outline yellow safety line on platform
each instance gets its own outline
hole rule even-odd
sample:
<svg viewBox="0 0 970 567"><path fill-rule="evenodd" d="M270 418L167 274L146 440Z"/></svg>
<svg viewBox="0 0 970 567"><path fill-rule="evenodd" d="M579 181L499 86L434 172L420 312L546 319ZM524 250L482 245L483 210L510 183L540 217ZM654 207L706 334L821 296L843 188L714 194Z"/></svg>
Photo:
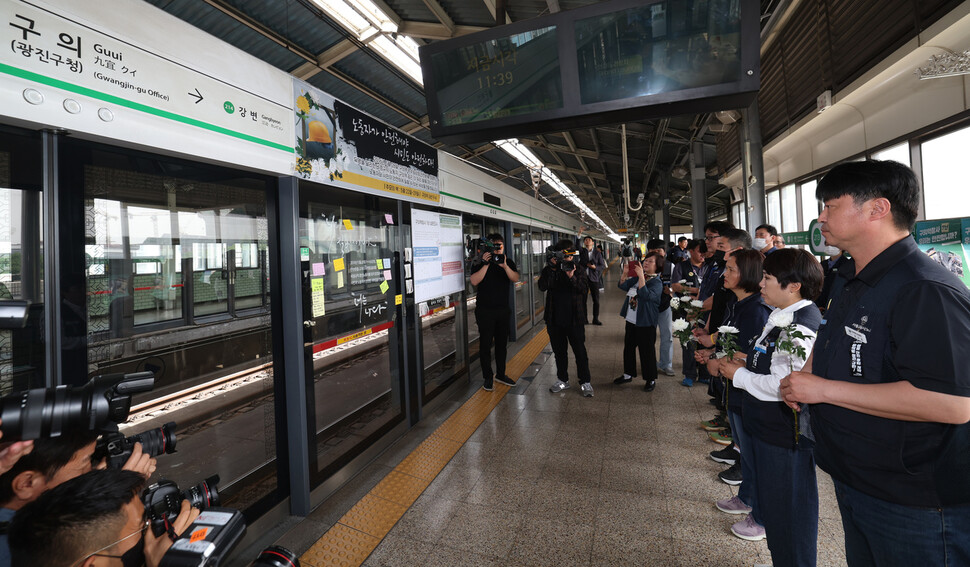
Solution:
<svg viewBox="0 0 970 567"><path fill-rule="evenodd" d="M349 511L299 559L303 565L313 567L351 567L361 565L379 544L387 534L503 398L510 388L495 382L496 388L493 392L479 390L474 394ZM507 374L515 380L519 379L549 342L548 333L543 328L507 364Z"/></svg>

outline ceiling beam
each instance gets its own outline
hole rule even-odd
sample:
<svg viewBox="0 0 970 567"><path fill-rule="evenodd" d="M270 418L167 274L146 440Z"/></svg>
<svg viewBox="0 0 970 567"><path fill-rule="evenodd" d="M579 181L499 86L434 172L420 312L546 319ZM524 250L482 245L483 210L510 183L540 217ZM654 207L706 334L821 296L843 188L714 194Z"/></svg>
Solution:
<svg viewBox="0 0 970 567"><path fill-rule="evenodd" d="M454 25L450 28L443 23L409 21L403 21L399 27L398 33L412 38L442 40L478 32L491 28L476 26L470 26Z"/></svg>
<svg viewBox="0 0 970 567"><path fill-rule="evenodd" d="M298 67L291 72L293 75L302 80L306 80L334 64L358 50L357 44L347 39L346 38L324 52L316 56L316 62L307 62Z"/></svg>
<svg viewBox="0 0 970 567"><path fill-rule="evenodd" d="M438 21L442 23L453 35L455 27L455 23L437 0L422 0Z"/></svg>

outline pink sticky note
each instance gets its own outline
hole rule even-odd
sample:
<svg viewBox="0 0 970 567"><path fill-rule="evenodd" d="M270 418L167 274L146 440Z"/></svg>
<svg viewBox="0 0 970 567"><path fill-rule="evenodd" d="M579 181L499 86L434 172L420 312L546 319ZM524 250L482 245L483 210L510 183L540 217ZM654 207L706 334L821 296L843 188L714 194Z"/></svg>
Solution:
<svg viewBox="0 0 970 567"><path fill-rule="evenodd" d="M385 270L384 269L383 274L384 279L389 281L392 280L391 270Z"/></svg>
<svg viewBox="0 0 970 567"><path fill-rule="evenodd" d="M312 263L312 276L321 276L325 275L325 263Z"/></svg>
<svg viewBox="0 0 970 567"><path fill-rule="evenodd" d="M393 214L385 214L385 220L387 224L392 225L394 224Z"/></svg>

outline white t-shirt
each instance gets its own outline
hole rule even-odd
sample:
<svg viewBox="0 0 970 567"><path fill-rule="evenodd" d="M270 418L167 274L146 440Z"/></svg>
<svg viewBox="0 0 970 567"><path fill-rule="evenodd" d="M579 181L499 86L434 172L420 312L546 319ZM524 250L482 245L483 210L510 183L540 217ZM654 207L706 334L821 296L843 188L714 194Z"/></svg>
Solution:
<svg viewBox="0 0 970 567"><path fill-rule="evenodd" d="M627 293L629 303L625 319L629 322L635 325L636 324L636 320L637 308L636 310L637 292L638 288L635 284Z"/></svg>

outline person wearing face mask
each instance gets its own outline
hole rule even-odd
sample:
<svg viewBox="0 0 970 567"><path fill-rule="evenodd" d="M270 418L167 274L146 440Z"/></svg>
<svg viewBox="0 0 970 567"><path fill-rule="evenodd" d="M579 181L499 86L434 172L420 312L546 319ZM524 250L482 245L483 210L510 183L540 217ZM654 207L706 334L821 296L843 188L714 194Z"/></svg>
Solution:
<svg viewBox="0 0 970 567"><path fill-rule="evenodd" d="M19 511L12 521L9 530L13 567L156 567L173 542L167 533L157 538L149 528L140 494L147 480L135 471L105 469L90 472L63 483L42 495ZM182 534L199 515L199 510L190 507L187 500L183 500L180 513L173 523L174 534Z"/></svg>
<svg viewBox="0 0 970 567"><path fill-rule="evenodd" d="M768 224L764 224L757 227L755 231L755 236L752 243L752 248L761 252L766 256L770 254L776 250L775 245L775 238L778 234L777 229L773 226Z"/></svg>
<svg viewBox="0 0 970 567"><path fill-rule="evenodd" d="M657 376L656 354L654 347L656 340L656 328L663 286L660 276L664 265L664 257L660 252L652 251L647 254L642 263L634 265L635 277L620 279L617 286L627 294L619 315L626 320L623 353L624 374L613 381L618 385L630 382L637 376L636 363L636 354L639 350L641 364L642 376L645 381L644 391L652 391L655 387Z"/></svg>

